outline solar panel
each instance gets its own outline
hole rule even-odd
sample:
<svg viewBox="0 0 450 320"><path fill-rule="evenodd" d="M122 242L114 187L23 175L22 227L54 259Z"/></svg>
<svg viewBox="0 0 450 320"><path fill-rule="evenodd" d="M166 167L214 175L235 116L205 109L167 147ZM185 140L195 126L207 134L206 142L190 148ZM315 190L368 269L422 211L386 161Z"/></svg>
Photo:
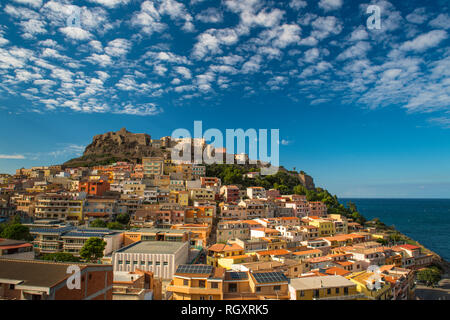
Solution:
<svg viewBox="0 0 450 320"><path fill-rule="evenodd" d="M248 278L248 276L246 272L230 272L229 274L231 279L234 280L244 280Z"/></svg>
<svg viewBox="0 0 450 320"><path fill-rule="evenodd" d="M181 265L179 266L178 267L176 273L181 273L200 274L210 274L212 271L213 267L208 265Z"/></svg>
<svg viewBox="0 0 450 320"><path fill-rule="evenodd" d="M253 273L253 275L255 279L258 283L269 283L280 282L284 282L288 281L284 274L279 272L264 272L262 273Z"/></svg>

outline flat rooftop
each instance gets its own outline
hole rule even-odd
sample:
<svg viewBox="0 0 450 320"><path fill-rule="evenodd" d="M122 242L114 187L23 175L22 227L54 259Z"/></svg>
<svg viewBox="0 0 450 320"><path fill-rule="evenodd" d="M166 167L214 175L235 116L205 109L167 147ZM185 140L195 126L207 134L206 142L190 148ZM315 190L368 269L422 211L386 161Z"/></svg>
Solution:
<svg viewBox="0 0 450 320"><path fill-rule="evenodd" d="M70 265L78 265L82 269L88 266L93 267L107 267L107 265L100 265L69 263L59 263L34 260L16 260L0 259L0 278L9 281L5 283L13 283L26 286L43 287L51 287L71 276L67 274L67 270Z"/></svg>
<svg viewBox="0 0 450 320"><path fill-rule="evenodd" d="M343 287L354 286L355 284L351 281L341 276L337 275L332 275L328 276L319 276L299 278L291 279L290 285L297 290L304 290L326 288Z"/></svg>
<svg viewBox="0 0 450 320"><path fill-rule="evenodd" d="M178 250L186 244L180 242L158 241L140 241L142 242L137 242L128 246L118 250L117 253L133 253L154 254L174 254Z"/></svg>

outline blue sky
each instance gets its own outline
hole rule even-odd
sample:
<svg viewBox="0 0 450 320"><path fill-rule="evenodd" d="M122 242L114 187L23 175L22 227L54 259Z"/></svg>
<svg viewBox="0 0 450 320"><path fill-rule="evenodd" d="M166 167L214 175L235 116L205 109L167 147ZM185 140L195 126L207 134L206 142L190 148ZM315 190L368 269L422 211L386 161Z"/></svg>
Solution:
<svg viewBox="0 0 450 320"><path fill-rule="evenodd" d="M60 163L81 154L93 135L126 127L131 132L146 132L157 138L168 135L177 127L192 130L194 120L203 120L203 128L254 128L281 129L280 162L289 168L302 169L313 176L317 184L343 197L450 197L450 92L449 1L361 1L339 0L290 1L236 0L211 1L205 0L176 1L172 0L141 1L135 0L6 0L0 4L0 151L0 172L13 172L17 167ZM369 29L366 22L370 15L365 12L370 3L381 8L381 29Z"/></svg>

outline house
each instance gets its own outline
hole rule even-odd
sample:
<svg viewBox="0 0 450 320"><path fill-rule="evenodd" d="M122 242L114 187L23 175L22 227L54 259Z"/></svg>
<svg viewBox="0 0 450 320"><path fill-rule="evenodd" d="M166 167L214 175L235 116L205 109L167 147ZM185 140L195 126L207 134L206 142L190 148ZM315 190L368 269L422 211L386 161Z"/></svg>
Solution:
<svg viewBox="0 0 450 320"><path fill-rule="evenodd" d="M218 265L218 261L220 258L236 256L240 256L244 255L244 249L240 246L236 244L221 244L217 243L209 247L207 251L207 264L213 266L217 267Z"/></svg>
<svg viewBox="0 0 450 320"><path fill-rule="evenodd" d="M357 285L351 281L339 275L328 275L326 276L309 276L293 279L290 280L289 287L290 299L293 300L357 300L365 298L357 290Z"/></svg>
<svg viewBox="0 0 450 320"><path fill-rule="evenodd" d="M224 274L225 272L223 268L218 268L208 265L184 265L179 265L175 272L172 280L170 284L167 288L167 292L171 293L171 300L223 300L223 288Z"/></svg>
<svg viewBox="0 0 450 320"><path fill-rule="evenodd" d="M234 202L238 200L239 200L240 196L239 195L239 189L237 186L233 185L228 185L226 186L222 186L220 189L220 195L224 197L223 198L225 202Z"/></svg>
<svg viewBox="0 0 450 320"><path fill-rule="evenodd" d="M137 269L133 272L121 271L114 272L112 300L162 300L162 283L160 279L155 279L152 272Z"/></svg>
<svg viewBox="0 0 450 320"><path fill-rule="evenodd" d="M250 239L250 229L248 224L244 222L237 220L239 221L222 221L218 223L217 228L217 235L216 240L218 243L222 242L226 242L232 239L239 239L243 240Z"/></svg>
<svg viewBox="0 0 450 320"><path fill-rule="evenodd" d="M103 196L106 192L110 190L110 185L108 181L104 180L90 180L88 181L80 181L78 189L79 192L84 192L89 195L98 196Z"/></svg>
<svg viewBox="0 0 450 320"><path fill-rule="evenodd" d="M391 284L378 274L372 272L366 271L363 271L355 273L345 277L357 285L357 291L362 294L363 294L370 300L389 300L392 298L391 291Z"/></svg>
<svg viewBox="0 0 450 320"><path fill-rule="evenodd" d="M144 157L142 160L143 169L144 177L154 178L154 177L163 175L164 173L164 158L160 157Z"/></svg>
<svg viewBox="0 0 450 320"><path fill-rule="evenodd" d="M126 271L130 272L139 269L145 271L151 271L155 277L165 279L172 279L176 269L180 265L188 262L189 248L188 242L153 241L140 241L115 251L112 255L112 262L114 271Z"/></svg>
<svg viewBox="0 0 450 320"><path fill-rule="evenodd" d="M111 265L104 265L65 263L60 263L32 260L20 260L0 259L0 299L13 300L111 300L112 296L113 270ZM71 270L74 266L79 268L80 272L80 288L71 288L66 284L69 277L75 273Z"/></svg>
<svg viewBox="0 0 450 320"><path fill-rule="evenodd" d="M0 238L0 259L4 258L9 259L16 259L33 260L35 256L33 249L33 245L31 243L24 241L5 239Z"/></svg>
<svg viewBox="0 0 450 320"><path fill-rule="evenodd" d="M251 199L266 198L266 190L262 187L248 187L247 190L247 196Z"/></svg>

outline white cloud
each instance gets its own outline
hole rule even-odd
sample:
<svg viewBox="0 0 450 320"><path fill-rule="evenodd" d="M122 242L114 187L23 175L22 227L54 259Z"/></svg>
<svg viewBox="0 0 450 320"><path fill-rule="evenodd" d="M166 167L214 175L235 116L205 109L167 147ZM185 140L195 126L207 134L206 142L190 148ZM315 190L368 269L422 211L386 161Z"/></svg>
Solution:
<svg viewBox="0 0 450 320"><path fill-rule="evenodd" d="M113 8L120 5L125 4L127 4L131 1L129 0L88 0L89 2L96 3L102 5L103 5L109 8Z"/></svg>
<svg viewBox="0 0 450 320"><path fill-rule="evenodd" d="M192 77L191 71L188 68L180 66L181 67L175 67L174 69L177 73L181 75L186 79L191 79Z"/></svg>
<svg viewBox="0 0 450 320"><path fill-rule="evenodd" d="M416 51L421 52L433 47L437 46L441 41L447 38L447 32L440 30L434 30L425 34L419 35L413 40L407 41L400 46L400 50L409 51Z"/></svg>
<svg viewBox="0 0 450 320"><path fill-rule="evenodd" d="M222 12L215 8L209 8L205 10L204 10L196 15L196 19L204 23L218 23L223 21L223 16Z"/></svg>
<svg viewBox="0 0 450 320"><path fill-rule="evenodd" d="M210 54L214 55L218 54L222 52L221 47L223 45L229 46L237 43L239 38L235 30L227 28L228 29L210 29L201 34L197 38L197 42L195 45L192 53L193 57L199 60Z"/></svg>
<svg viewBox="0 0 450 320"><path fill-rule="evenodd" d="M302 0L291 0L289 4L289 8L290 7L295 10L298 10L303 8L307 6L307 2Z"/></svg>
<svg viewBox="0 0 450 320"><path fill-rule="evenodd" d="M142 116L149 116L156 115L162 112L163 112L163 110L152 103L146 103L148 104L136 105L128 104L114 111L114 113L121 114L133 115Z"/></svg>
<svg viewBox="0 0 450 320"><path fill-rule="evenodd" d="M343 4L343 0L320 0L318 4L320 8L324 9L326 11L336 10L341 8Z"/></svg>
<svg viewBox="0 0 450 320"><path fill-rule="evenodd" d="M11 159L15 160L26 159L24 155L10 155L0 154L0 159Z"/></svg>
<svg viewBox="0 0 450 320"><path fill-rule="evenodd" d="M17 3L29 5L33 7L38 8L42 6L42 0L15 0L13 1Z"/></svg>
<svg viewBox="0 0 450 320"><path fill-rule="evenodd" d="M429 25L436 28L449 29L450 29L450 16L447 14L441 13L434 19L429 22Z"/></svg>
<svg viewBox="0 0 450 320"><path fill-rule="evenodd" d="M124 56L128 53L131 48L132 44L129 40L119 38L109 42L107 48L106 46L105 51L108 55L117 57Z"/></svg>
<svg viewBox="0 0 450 320"><path fill-rule="evenodd" d="M427 16L425 8L417 8L411 13L406 16L406 20L409 22L416 24L423 24L428 18L428 14Z"/></svg>
<svg viewBox="0 0 450 320"><path fill-rule="evenodd" d="M81 28L75 27L65 27L59 29L61 32L69 38L75 40L87 40L91 38L92 38L92 34L89 32Z"/></svg>
<svg viewBox="0 0 450 320"><path fill-rule="evenodd" d="M360 58L365 56L367 52L371 49L371 45L368 42L364 41L359 41L354 45L348 48L344 51L338 55L337 60L341 60L352 59L357 57Z"/></svg>
<svg viewBox="0 0 450 320"><path fill-rule="evenodd" d="M343 28L342 24L340 20L333 16L328 16L326 17L319 17L311 23L313 30L310 35L315 38L321 40L326 38L332 35L336 35L340 34Z"/></svg>
<svg viewBox="0 0 450 320"><path fill-rule="evenodd" d="M112 60L111 60L110 56L109 56L105 54L101 55L97 54L92 54L91 56L87 58L87 62L88 61L94 64L98 64L104 67L112 64Z"/></svg>

